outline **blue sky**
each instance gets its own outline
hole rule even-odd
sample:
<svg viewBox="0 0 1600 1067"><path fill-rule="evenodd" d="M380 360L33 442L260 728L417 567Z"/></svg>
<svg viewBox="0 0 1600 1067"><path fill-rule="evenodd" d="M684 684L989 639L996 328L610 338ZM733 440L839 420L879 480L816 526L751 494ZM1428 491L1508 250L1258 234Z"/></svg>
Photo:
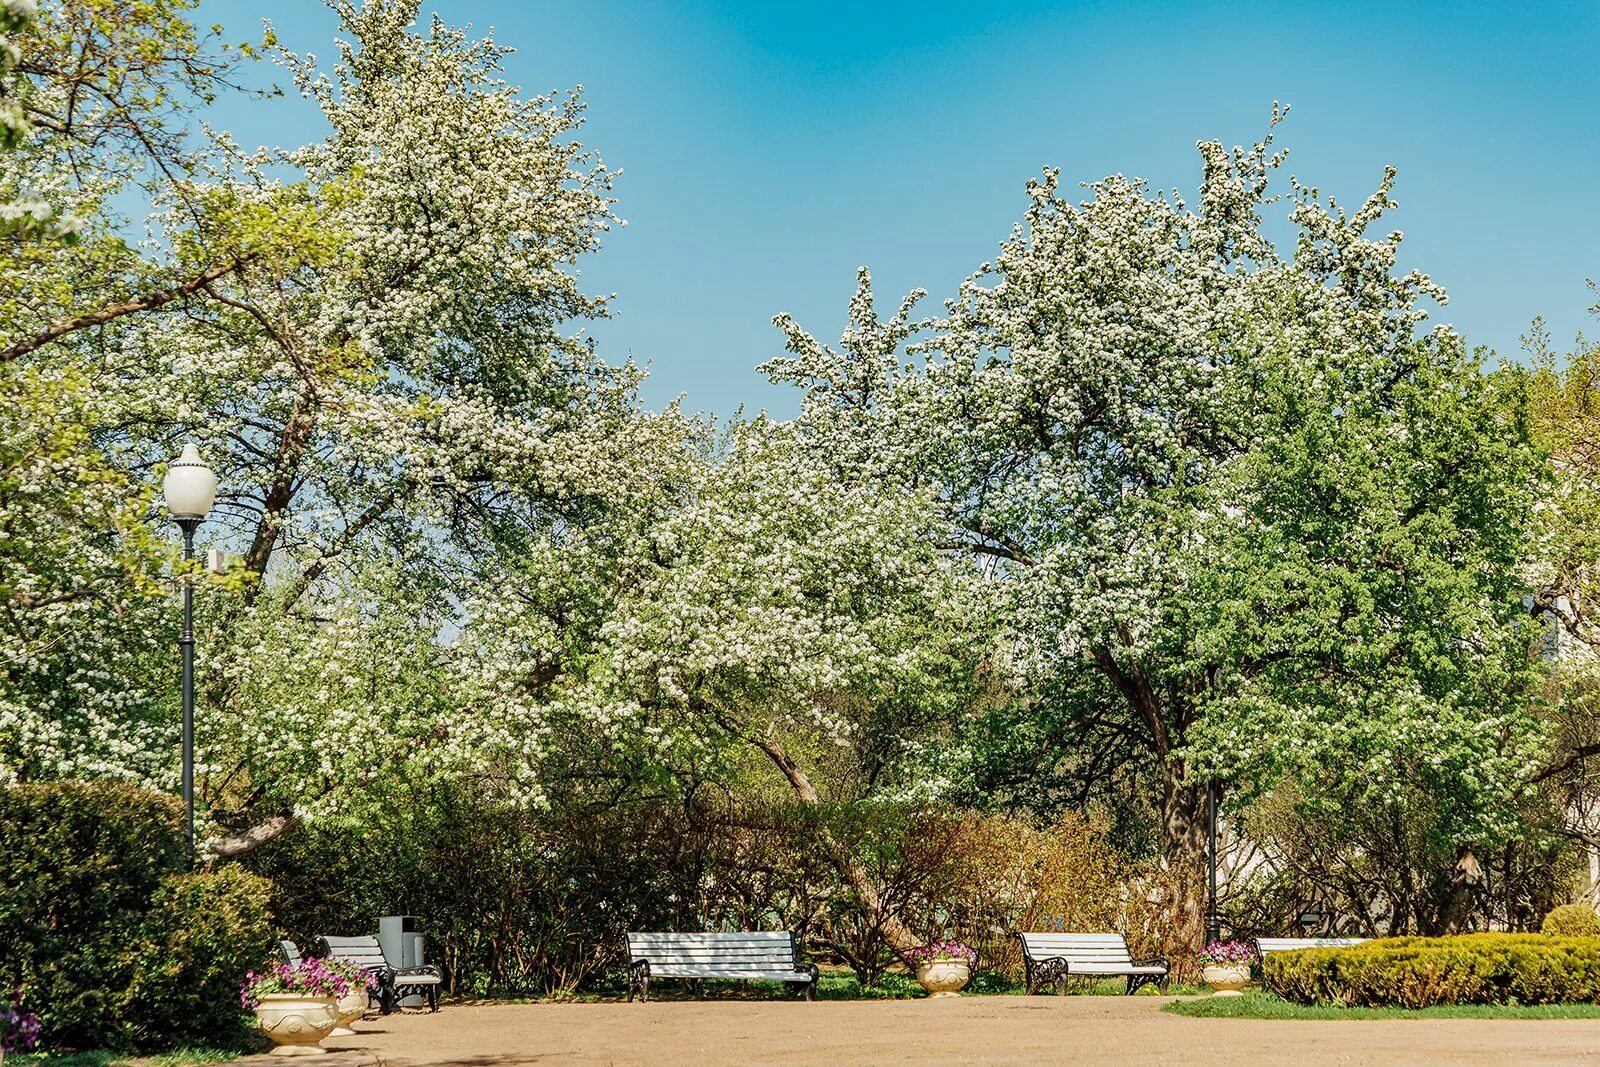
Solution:
<svg viewBox="0 0 1600 1067"><path fill-rule="evenodd" d="M1386 162L1400 168L1393 225L1406 232L1402 266L1423 268L1451 292L1438 318L1508 356L1535 314L1547 318L1558 342L1599 330L1584 279L1600 275L1600 3L1219 4L1215 3L781 3L453 0L423 6L515 46L510 77L531 92L583 84L590 109L584 140L621 171L618 212L628 221L582 269L590 291L619 293L616 318L593 328L605 353L651 364L646 400L657 405L683 393L687 408L726 414L739 405L787 416L796 408L792 391L769 385L753 368L782 347L770 317L787 310L822 338L837 338L857 265L871 266L882 305L921 285L936 304L995 249L1024 208L1023 184L1045 165L1060 166L1064 185L1119 172L1192 191L1199 177L1197 138L1247 144L1263 132L1274 99L1294 107L1277 139L1292 151L1286 170L1353 205L1373 189ZM200 19L224 23L233 39L252 34L266 12L289 47L328 56L336 22L316 0L205 0ZM215 119L247 145L299 143L322 134L311 106L293 96L268 104L220 103Z"/></svg>

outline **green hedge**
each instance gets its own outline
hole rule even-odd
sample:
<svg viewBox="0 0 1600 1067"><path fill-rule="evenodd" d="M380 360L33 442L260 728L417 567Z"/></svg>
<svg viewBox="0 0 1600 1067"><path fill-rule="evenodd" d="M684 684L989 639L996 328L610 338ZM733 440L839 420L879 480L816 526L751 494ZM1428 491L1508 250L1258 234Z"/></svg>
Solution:
<svg viewBox="0 0 1600 1067"><path fill-rule="evenodd" d="M267 908L270 883L234 867L211 873L187 873L179 802L167 795L118 784L65 782L0 787L0 989L22 986L27 1006L39 1013L46 1047L160 1050L183 1044L227 1042L240 1034L243 1018L236 990L246 970L265 961L273 938Z"/></svg>
<svg viewBox="0 0 1600 1067"><path fill-rule="evenodd" d="M1591 906L1578 904L1567 904L1556 907L1544 917L1539 931L1545 935L1575 937L1600 936L1600 917Z"/></svg>
<svg viewBox="0 0 1600 1067"><path fill-rule="evenodd" d="M1291 1002L1420 1008L1441 1004L1542 1004L1575 1002L1600 1003L1600 937L1554 937L1541 934L1476 934L1437 938L1397 938L1378 940L1347 948L1323 948L1271 954L1262 961L1263 984L1270 991Z"/></svg>

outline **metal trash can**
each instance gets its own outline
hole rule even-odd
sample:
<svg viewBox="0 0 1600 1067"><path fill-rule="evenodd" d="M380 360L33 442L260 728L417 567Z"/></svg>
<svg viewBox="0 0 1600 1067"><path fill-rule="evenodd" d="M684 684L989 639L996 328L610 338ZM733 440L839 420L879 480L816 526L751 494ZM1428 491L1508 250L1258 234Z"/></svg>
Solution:
<svg viewBox="0 0 1600 1067"><path fill-rule="evenodd" d="M424 937L417 929L417 919L412 916L383 916L378 919L378 940L387 963L398 971L418 967L426 962L424 955ZM402 998L398 1004L408 1007L421 1007L427 1002L421 995L412 994Z"/></svg>

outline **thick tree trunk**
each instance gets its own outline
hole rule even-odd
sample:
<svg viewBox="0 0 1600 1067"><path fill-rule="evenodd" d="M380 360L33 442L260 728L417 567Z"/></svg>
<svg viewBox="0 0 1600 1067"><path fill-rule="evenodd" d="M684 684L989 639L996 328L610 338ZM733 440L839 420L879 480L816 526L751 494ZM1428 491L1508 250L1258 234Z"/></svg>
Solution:
<svg viewBox="0 0 1600 1067"><path fill-rule="evenodd" d="M1439 930L1430 932L1447 935L1469 932L1471 928L1471 914L1479 896L1483 893L1487 879L1481 864L1470 847L1463 846L1459 851L1457 862L1450 878L1448 893L1440 913Z"/></svg>
<svg viewBox="0 0 1600 1067"><path fill-rule="evenodd" d="M1093 650L1094 661L1127 700L1138 721L1146 728L1150 751L1160 767L1162 790L1160 816L1168 878L1166 901L1169 911L1164 940L1166 954L1190 959L1204 944L1207 892L1207 796L1205 783L1190 780L1185 766L1174 754L1190 715L1182 708L1169 708L1138 660L1128 654L1134 643L1125 628L1117 628L1119 647L1105 645Z"/></svg>
<svg viewBox="0 0 1600 1067"><path fill-rule="evenodd" d="M1164 950L1170 956L1178 954L1190 959L1204 945L1207 913L1208 883L1207 873L1208 843L1207 793L1204 785L1187 780L1183 765L1170 760L1163 763L1162 829L1170 883L1167 941Z"/></svg>
<svg viewBox="0 0 1600 1067"><path fill-rule="evenodd" d="M822 837L831 859L844 879L868 913L875 917L878 928L893 951L906 963L905 954L923 943L885 903L868 870L849 850L824 830ZM820 796L809 778L787 753L782 744L768 735L751 739L774 763L783 774L802 803L811 806L820 804Z"/></svg>

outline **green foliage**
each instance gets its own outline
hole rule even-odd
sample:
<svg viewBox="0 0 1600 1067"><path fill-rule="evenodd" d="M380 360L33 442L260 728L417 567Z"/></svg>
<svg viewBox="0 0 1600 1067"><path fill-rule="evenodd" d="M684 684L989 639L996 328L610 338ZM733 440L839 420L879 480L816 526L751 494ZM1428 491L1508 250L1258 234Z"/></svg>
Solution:
<svg viewBox="0 0 1600 1067"><path fill-rule="evenodd" d="M1554 908L1543 919L1540 930L1545 935L1561 937L1591 937L1600 936L1600 917L1591 906L1580 904L1566 904Z"/></svg>
<svg viewBox="0 0 1600 1067"><path fill-rule="evenodd" d="M1509 1004L1600 1003L1600 937L1552 937L1541 934L1490 934L1435 938L1399 938L1380 940L1342 949L1309 949L1268 955L1262 964L1263 984L1271 992L1296 1003L1418 1008L1441 1004Z"/></svg>
<svg viewBox="0 0 1600 1067"><path fill-rule="evenodd" d="M378 915L408 914L420 917L430 961L443 964L456 996L557 995L597 981L617 963L627 929L694 924L698 907L697 877L704 838L691 819L672 809L623 802L614 808L580 806L544 811L477 800L469 788L441 788L391 795L392 804L356 825L334 821L305 825L243 858L248 867L269 877L274 887L273 909L283 935L307 948L318 935L375 932Z"/></svg>
<svg viewBox="0 0 1600 1067"><path fill-rule="evenodd" d="M0 985L21 984L41 1017L43 1043L56 1047L167 1048L174 1039L196 1043L238 1039L237 987L246 969L264 961L271 938L265 881L234 868L211 873L179 873L185 862L180 807L174 798L118 783L60 783L10 786L0 794Z"/></svg>
<svg viewBox="0 0 1600 1067"><path fill-rule="evenodd" d="M138 1062L148 1067L201 1067L205 1065L225 1063L238 1058L242 1053L242 1049L204 1046L181 1048L137 1060L127 1055L104 1049L87 1050L68 1052L45 1052L26 1054L12 1054L8 1056L14 1067L131 1067Z"/></svg>
<svg viewBox="0 0 1600 1067"><path fill-rule="evenodd" d="M1582 862L1570 842L1547 830L1557 816L1543 794L1530 790L1511 810L1532 829L1497 848L1463 849L1455 838L1453 816L1440 808L1437 797L1415 787L1400 790L1384 805L1349 804L1333 810L1302 803L1295 789L1285 786L1246 806L1239 820L1241 838L1267 862L1231 881L1224 909L1232 929L1274 936L1297 930L1302 913L1317 912L1336 924L1318 932L1362 936L1429 934L1477 929L1532 931L1555 902L1568 898L1573 883L1583 875Z"/></svg>
<svg viewBox="0 0 1600 1067"><path fill-rule="evenodd" d="M133 1047L167 1049L174 1044L241 1039L243 1018L238 1006L238 987L246 972L265 963L275 932L267 909L271 888L266 880L234 866L210 872L173 875L164 879L152 898L137 939L129 949L133 970L124 999L123 1020L127 1040Z"/></svg>
<svg viewBox="0 0 1600 1067"><path fill-rule="evenodd" d="M0 986L23 985L40 1016L44 1043L80 1047L104 1044L117 1036L116 1014L129 977L127 951L164 876L180 868L184 859L180 806L174 798L122 785L55 783L0 788L0 982Z"/></svg>

